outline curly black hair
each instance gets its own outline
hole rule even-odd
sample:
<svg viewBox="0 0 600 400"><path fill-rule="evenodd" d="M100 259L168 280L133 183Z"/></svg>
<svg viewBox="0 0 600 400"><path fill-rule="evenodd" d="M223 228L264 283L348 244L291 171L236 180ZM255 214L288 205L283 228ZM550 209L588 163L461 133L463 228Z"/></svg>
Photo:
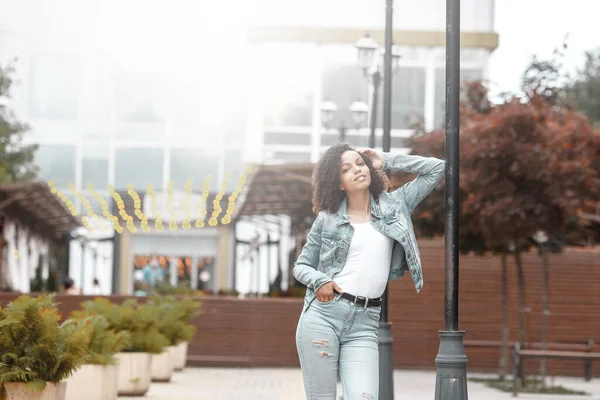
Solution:
<svg viewBox="0 0 600 400"><path fill-rule="evenodd" d="M325 152L313 170L312 179L313 195L312 199L313 211L316 215L321 211L326 211L330 213L336 213L339 209L341 203L347 194L339 189L340 185L340 179L341 157L344 152L349 151L356 151L360 154L370 171L371 177L371 182L369 189L374 198L378 200L380 194L388 189L389 185L389 181L383 170L376 170L373 166L370 158L346 143L341 142L333 145Z"/></svg>

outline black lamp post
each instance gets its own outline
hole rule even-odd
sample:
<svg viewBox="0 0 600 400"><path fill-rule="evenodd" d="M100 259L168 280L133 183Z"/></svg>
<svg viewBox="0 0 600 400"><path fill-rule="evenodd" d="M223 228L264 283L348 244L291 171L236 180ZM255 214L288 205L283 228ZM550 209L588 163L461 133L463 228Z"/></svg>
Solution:
<svg viewBox="0 0 600 400"><path fill-rule="evenodd" d="M382 142L382 149L385 153L391 150L391 101L392 75L398 68L401 56L398 47L393 44L392 31L392 0L386 0L386 20L385 47L382 51L369 33L356 42L358 53L358 65L363 68L363 74L370 79L373 86L373 93L371 105L371 111L369 147L375 149L375 133L377 122L377 113L379 93L379 89L382 79L384 83L383 133ZM394 396L393 389L393 366L391 325L388 321L388 291L387 285L383 297L381 317L379 328L379 365L380 385L379 394L381 399L393 400ZM383 73L381 69L381 57L377 57L377 53L383 54Z"/></svg>
<svg viewBox="0 0 600 400"><path fill-rule="evenodd" d="M379 47L379 46L369 33L367 33L356 42L357 54L357 65L363 69L363 75L370 81L373 86L371 102L370 128L371 130L368 147L375 148L375 134L377 123L379 93L382 80L385 80L384 85L388 85L388 79L391 88L391 76L397 70L401 56L398 47L392 45L387 54L391 54L390 60L391 66L386 79L385 67L386 55L386 50ZM385 115L386 111L385 97L387 92L384 89L384 130L383 141L384 145L383 150L388 153L391 146L385 147L386 142L386 119ZM384 71L381 71L382 57L377 57L378 53L383 56L383 63ZM390 128L387 133L389 135ZM387 143L391 142L388 139Z"/></svg>
<svg viewBox="0 0 600 400"><path fill-rule="evenodd" d="M458 236L459 206L459 150L460 94L460 0L446 0L447 19L446 50L446 157L445 184L445 274L446 278L444 314L445 318L445 329L440 331L440 344L438 354L435 361L437 368L435 394L435 400L468 400L467 379L466 373L467 367L467 359L464 349L463 338L465 332L459 330L458 318L459 274Z"/></svg>

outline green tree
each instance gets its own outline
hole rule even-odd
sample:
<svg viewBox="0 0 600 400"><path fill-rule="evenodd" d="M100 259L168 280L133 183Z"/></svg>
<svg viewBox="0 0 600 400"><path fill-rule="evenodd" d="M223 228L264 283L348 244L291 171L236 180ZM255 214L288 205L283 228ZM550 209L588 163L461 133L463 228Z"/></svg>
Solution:
<svg viewBox="0 0 600 400"><path fill-rule="evenodd" d="M29 129L28 125L18 121L15 116L4 103L10 96L10 91L14 81L14 75L15 71L13 62L5 66L0 66L0 185L18 182L30 181L36 177L38 169L33 163L34 158L34 154L38 147L36 144L23 145L23 136Z"/></svg>

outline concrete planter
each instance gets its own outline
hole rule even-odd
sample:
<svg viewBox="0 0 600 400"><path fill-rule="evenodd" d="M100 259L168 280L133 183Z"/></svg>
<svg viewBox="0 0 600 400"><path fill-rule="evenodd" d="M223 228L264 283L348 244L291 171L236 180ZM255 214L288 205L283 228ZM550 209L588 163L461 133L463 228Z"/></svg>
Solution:
<svg viewBox="0 0 600 400"><path fill-rule="evenodd" d="M184 370L187 360L187 355L189 342L183 342L176 346L173 354L173 363L175 371L180 371Z"/></svg>
<svg viewBox="0 0 600 400"><path fill-rule="evenodd" d="M132 352L130 353L118 353L114 356L119 360L118 373L118 394L124 396L142 396L146 394L149 389L151 378L151 353Z"/></svg>
<svg viewBox="0 0 600 400"><path fill-rule="evenodd" d="M70 377L67 381L66 400L117 400L118 387L118 365L99 365L85 364Z"/></svg>
<svg viewBox="0 0 600 400"><path fill-rule="evenodd" d="M24 388L25 383L17 382L8 382L4 384L7 391L7 400L65 400L67 382L52 383L48 383L43 391L26 391Z"/></svg>
<svg viewBox="0 0 600 400"><path fill-rule="evenodd" d="M173 364L172 355L174 352L174 346L170 346L164 349L163 353L159 354L152 354L152 360L151 373L152 381L157 382L169 382L171 379L173 371Z"/></svg>

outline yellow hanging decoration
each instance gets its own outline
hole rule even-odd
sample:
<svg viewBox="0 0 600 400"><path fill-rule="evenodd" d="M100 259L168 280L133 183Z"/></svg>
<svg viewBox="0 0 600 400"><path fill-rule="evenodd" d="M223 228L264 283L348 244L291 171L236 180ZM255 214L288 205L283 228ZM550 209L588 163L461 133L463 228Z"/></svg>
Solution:
<svg viewBox="0 0 600 400"><path fill-rule="evenodd" d="M205 205L207 201L209 194L212 177L213 176L209 175L205 178L203 185L201 200L199 204L199 216L195 223L195 228L202 228L205 226L204 222L207 212Z"/></svg>
<svg viewBox="0 0 600 400"><path fill-rule="evenodd" d="M191 228L191 222L190 224L191 215L189 207L189 203L191 195L192 187L193 180L189 178L186 181L184 188L185 196L184 201L184 205L185 219L182 224L182 228L186 230L192 229Z"/></svg>

